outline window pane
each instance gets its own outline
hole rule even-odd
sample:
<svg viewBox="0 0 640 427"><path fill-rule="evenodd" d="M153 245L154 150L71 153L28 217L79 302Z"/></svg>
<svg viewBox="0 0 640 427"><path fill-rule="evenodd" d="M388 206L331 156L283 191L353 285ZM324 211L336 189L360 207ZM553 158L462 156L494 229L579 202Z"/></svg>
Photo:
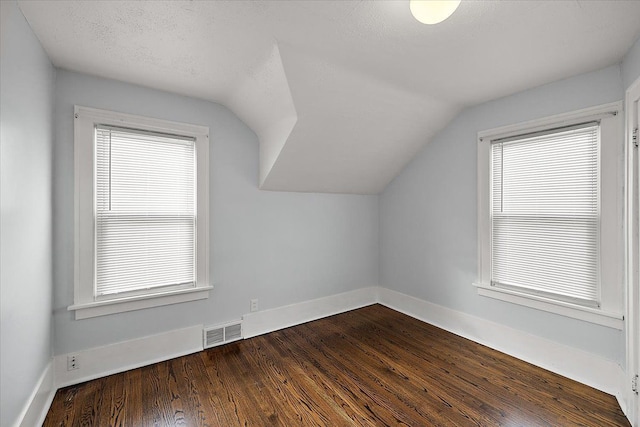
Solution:
<svg viewBox="0 0 640 427"><path fill-rule="evenodd" d="M513 287L586 305L598 305L598 229L599 225L598 184L598 170L599 126L592 123L565 130L496 142L492 146L492 283L497 286Z"/></svg>
<svg viewBox="0 0 640 427"><path fill-rule="evenodd" d="M100 296L163 287L192 287L195 283L195 252L196 208L195 185L195 145L193 140L108 127L97 127L96 135L96 295Z"/></svg>

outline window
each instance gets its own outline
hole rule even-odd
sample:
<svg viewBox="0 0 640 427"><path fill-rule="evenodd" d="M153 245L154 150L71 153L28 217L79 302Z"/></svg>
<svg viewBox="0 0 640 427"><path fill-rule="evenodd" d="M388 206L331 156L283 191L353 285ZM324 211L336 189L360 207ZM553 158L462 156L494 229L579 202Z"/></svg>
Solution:
<svg viewBox="0 0 640 427"><path fill-rule="evenodd" d="M478 292L483 295L618 328L622 328L622 242L620 234L622 194L619 170L621 157L620 104L614 104L583 111L480 133L478 150L479 230L479 275Z"/></svg>
<svg viewBox="0 0 640 427"><path fill-rule="evenodd" d="M493 140L491 144L492 203L491 212L491 284L498 287L513 288L587 306L599 306L598 259L598 170L599 122L556 129L536 135L529 135Z"/></svg>
<svg viewBox="0 0 640 427"><path fill-rule="evenodd" d="M210 287L208 281L208 128L80 107L75 109L76 192L76 264L74 305L68 308L75 311L76 319L206 298Z"/></svg>

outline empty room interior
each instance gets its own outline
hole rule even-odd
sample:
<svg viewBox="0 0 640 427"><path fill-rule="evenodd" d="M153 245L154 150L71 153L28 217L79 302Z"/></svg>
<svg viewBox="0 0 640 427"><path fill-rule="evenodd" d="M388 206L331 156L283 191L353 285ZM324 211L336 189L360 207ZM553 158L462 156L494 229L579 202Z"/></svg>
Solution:
<svg viewBox="0 0 640 427"><path fill-rule="evenodd" d="M638 129L640 93L640 0L250 1L0 1L1 236L0 426L433 426L640 426L640 338Z"/></svg>

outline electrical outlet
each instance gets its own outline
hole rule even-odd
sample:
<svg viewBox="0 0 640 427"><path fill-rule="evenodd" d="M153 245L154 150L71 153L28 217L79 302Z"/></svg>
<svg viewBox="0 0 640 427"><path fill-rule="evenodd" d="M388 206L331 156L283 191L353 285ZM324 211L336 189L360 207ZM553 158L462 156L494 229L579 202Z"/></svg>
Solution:
<svg viewBox="0 0 640 427"><path fill-rule="evenodd" d="M258 299L252 299L250 302L250 310L251 312L255 312L258 311Z"/></svg>
<svg viewBox="0 0 640 427"><path fill-rule="evenodd" d="M78 359L78 355L68 355L67 360L67 369L68 371L75 370L79 369Z"/></svg>

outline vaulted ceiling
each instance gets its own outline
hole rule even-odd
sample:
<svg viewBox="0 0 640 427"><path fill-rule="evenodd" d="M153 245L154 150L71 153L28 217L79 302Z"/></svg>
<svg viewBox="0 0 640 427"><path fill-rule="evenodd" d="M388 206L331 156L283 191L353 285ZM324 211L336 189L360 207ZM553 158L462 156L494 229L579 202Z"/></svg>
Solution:
<svg viewBox="0 0 640 427"><path fill-rule="evenodd" d="M640 1L463 1L454 15L439 25L420 25L410 14L408 0L378 1L351 1L20 1L19 6L54 64L62 68L151 87L221 103L236 113L258 136L260 143L260 188L271 190L373 194L380 192L430 139L465 107L619 62L640 34Z"/></svg>

